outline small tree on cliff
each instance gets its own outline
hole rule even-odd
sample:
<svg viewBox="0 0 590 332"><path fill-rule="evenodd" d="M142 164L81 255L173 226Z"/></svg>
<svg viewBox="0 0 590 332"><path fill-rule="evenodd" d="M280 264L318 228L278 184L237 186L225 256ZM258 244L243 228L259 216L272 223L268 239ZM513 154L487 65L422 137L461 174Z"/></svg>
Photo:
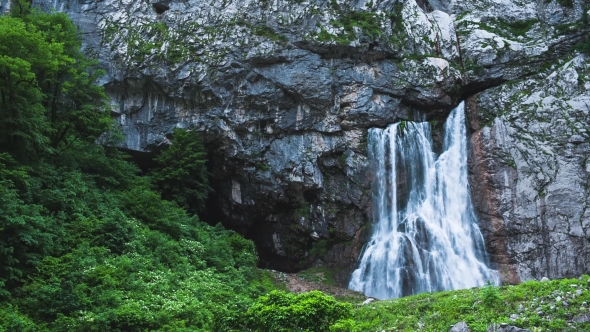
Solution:
<svg viewBox="0 0 590 332"><path fill-rule="evenodd" d="M177 202L182 207L193 213L203 211L205 207L205 201L210 190L206 165L206 155L200 133L183 129L174 129L172 138L173 144L159 152L155 159L159 167L153 170L151 174L153 182L163 194L163 198Z"/></svg>

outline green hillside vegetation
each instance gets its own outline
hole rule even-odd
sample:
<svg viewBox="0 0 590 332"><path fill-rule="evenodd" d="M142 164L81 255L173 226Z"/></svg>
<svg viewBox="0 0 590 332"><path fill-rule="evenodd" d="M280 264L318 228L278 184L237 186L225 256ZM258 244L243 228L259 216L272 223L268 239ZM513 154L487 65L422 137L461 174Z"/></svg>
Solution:
<svg viewBox="0 0 590 332"><path fill-rule="evenodd" d="M583 322L583 318L590 319L588 308L590 302L589 277L585 275L579 279L567 279L544 282L530 281L513 286L488 286L481 288L422 294L394 300L373 302L354 311L352 331L448 331L450 326L462 321L467 323L472 332L487 331L489 325L505 323L534 331L590 331L590 323Z"/></svg>
<svg viewBox="0 0 590 332"><path fill-rule="evenodd" d="M222 227L206 225L192 212L201 210L208 190L203 145L198 139L187 145L178 144L161 152L156 160L162 166L152 172L153 177L141 176L138 169L115 147L118 139L116 126L112 123L104 90L94 84L102 72L95 69L95 63L82 54L79 33L66 15L29 12L26 4L15 7L10 16L0 16L0 331L167 331L224 330L225 319L245 310L254 299L275 287L267 272L256 269L257 257L253 243ZM193 132L176 131L172 140L194 138ZM182 186L168 187L183 176L192 176Z"/></svg>

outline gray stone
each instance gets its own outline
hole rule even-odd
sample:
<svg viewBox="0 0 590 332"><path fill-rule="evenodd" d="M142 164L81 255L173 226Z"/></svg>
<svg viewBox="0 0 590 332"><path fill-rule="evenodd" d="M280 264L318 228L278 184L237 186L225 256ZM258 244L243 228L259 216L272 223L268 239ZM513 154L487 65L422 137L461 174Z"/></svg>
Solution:
<svg viewBox="0 0 590 332"><path fill-rule="evenodd" d="M488 327L487 332L529 332L531 331L527 329L523 329L513 326L504 323L500 324L493 324L489 326Z"/></svg>
<svg viewBox="0 0 590 332"><path fill-rule="evenodd" d="M571 322L578 323L590 323L590 315L586 314L582 314L584 315L580 315L572 319Z"/></svg>
<svg viewBox="0 0 590 332"><path fill-rule="evenodd" d="M588 129L590 96L586 91L569 88L570 77L585 77L590 74L588 68L589 58L582 55L558 65L535 78L527 79L511 87L500 87L488 89L474 98L470 106L473 130L471 168L473 172L472 183L479 183L474 188L474 200L482 228L492 259L500 269L504 282L512 283L524 280L540 279L544 280L576 276L585 273L590 267L590 247L587 242L590 228L590 179L582 156L590 154L590 137L587 131L573 124L583 122ZM585 137L585 143L575 144L568 142L573 133ZM556 114L555 109L564 106L566 120ZM489 119L490 123L483 125L484 119Z"/></svg>
<svg viewBox="0 0 590 332"><path fill-rule="evenodd" d="M452 326L451 327L449 331L450 332L469 332L471 331L468 326L466 322L460 322Z"/></svg>

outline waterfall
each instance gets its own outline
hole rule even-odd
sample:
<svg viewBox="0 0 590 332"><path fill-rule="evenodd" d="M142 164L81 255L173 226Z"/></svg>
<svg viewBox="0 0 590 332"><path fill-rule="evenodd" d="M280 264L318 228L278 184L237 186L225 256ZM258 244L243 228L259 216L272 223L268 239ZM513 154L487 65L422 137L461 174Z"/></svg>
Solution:
<svg viewBox="0 0 590 332"><path fill-rule="evenodd" d="M475 287L483 285L488 281L499 283L498 273L488 267L484 242L470 198L467 171L467 145L464 107L462 103L450 113L444 128L444 139L442 152L439 157L433 152L430 126L429 122L404 122L391 125L385 129L372 128L368 131L369 155L375 174L375 179L372 185L374 227L372 236L363 251L358 268L352 274L349 288L380 299L394 298L418 293Z"/></svg>

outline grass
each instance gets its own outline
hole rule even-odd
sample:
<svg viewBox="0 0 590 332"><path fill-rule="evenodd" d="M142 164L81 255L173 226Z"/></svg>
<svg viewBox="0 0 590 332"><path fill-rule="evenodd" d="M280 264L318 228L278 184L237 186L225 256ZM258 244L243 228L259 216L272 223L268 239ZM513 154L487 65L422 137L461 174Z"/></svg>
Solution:
<svg viewBox="0 0 590 332"><path fill-rule="evenodd" d="M278 279L271 271L267 270L260 269L256 269L254 272L254 277L250 285L251 288L259 292L259 295L263 295L269 291L277 289L282 291L286 291L287 287L284 281Z"/></svg>
<svg viewBox="0 0 590 332"><path fill-rule="evenodd" d="M486 286L482 288L422 294L393 300L379 301L360 307L354 311L355 331L448 331L451 325L465 320L473 332L486 331L488 326L494 323L503 323L533 330L552 331L579 331L588 330L588 323L573 322L572 319L588 314L588 308L583 306L583 302L590 302L590 291L587 283L589 278L586 274L580 279L565 279L546 282L530 281L514 286Z"/></svg>

